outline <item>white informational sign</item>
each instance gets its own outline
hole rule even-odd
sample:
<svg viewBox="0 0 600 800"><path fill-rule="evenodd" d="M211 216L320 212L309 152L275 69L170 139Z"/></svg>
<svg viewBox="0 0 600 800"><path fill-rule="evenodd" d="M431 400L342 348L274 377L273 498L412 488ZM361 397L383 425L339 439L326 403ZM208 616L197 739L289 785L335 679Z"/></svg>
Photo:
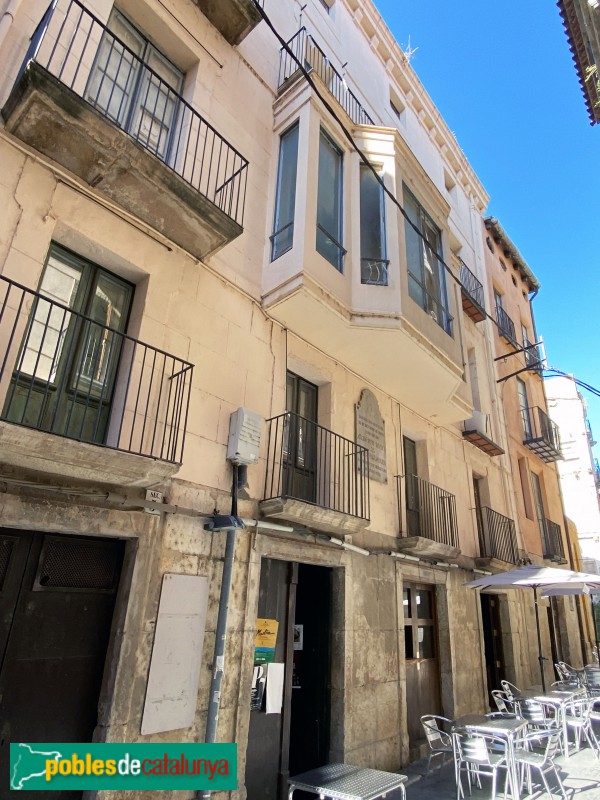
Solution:
<svg viewBox="0 0 600 800"><path fill-rule="evenodd" d="M284 681L284 663L271 663L266 665L267 669L266 692L266 709L266 714L281 713L282 709Z"/></svg>

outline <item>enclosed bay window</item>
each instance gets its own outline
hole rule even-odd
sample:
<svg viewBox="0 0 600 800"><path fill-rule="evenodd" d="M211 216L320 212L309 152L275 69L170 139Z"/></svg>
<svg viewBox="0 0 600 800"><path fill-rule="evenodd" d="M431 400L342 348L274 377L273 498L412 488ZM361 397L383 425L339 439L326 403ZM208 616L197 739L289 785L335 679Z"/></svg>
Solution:
<svg viewBox="0 0 600 800"><path fill-rule="evenodd" d="M411 298L437 322L448 334L452 335L452 318L449 313L448 309L444 267L439 258L441 254L441 231L405 185L404 190L404 207L408 217L405 223L409 294Z"/></svg>
<svg viewBox="0 0 600 800"><path fill-rule="evenodd" d="M280 144L277 183L275 205L273 232L271 239L271 260L274 260L292 248L293 244L294 222L297 168L299 125L297 123L281 136Z"/></svg>
<svg viewBox="0 0 600 800"><path fill-rule="evenodd" d="M343 178L342 174L343 162L342 152L327 134L321 129L319 149L318 192L317 217L316 246L317 251L341 272L343 268L343 259L346 252L342 245L343 229L342 221L343 207Z"/></svg>
<svg viewBox="0 0 600 800"><path fill-rule="evenodd" d="M183 74L130 22L117 10L113 9L101 41L86 92L87 100L136 139L146 148L163 160L168 160L169 152L175 133L180 92L183 85Z"/></svg>
<svg viewBox="0 0 600 800"><path fill-rule="evenodd" d="M372 169L365 164L361 164L360 171L360 224L361 246L361 283L387 286L388 282L388 266L389 262L386 258L386 235L385 224L384 191Z"/></svg>

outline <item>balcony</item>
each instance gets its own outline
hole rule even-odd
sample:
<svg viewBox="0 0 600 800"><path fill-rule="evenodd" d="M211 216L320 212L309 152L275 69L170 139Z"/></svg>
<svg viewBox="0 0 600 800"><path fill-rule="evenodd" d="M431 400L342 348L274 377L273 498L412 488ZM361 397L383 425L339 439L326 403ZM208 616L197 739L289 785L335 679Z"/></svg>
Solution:
<svg viewBox="0 0 600 800"><path fill-rule="evenodd" d="M285 520L303 527L334 534L349 534L359 532L369 524L368 450L352 441L332 432L301 416L288 412L268 421L267 467L265 481L264 499L260 504L260 511L265 517Z"/></svg>
<svg viewBox="0 0 600 800"><path fill-rule="evenodd" d="M476 410L471 418L464 422L463 438L465 439L492 457L504 454L505 451L497 444L492 439L488 434L489 422L489 416L481 412Z"/></svg>
<svg viewBox="0 0 600 800"><path fill-rule="evenodd" d="M460 275L462 306L466 314L476 323L485 319L486 315L484 303L484 287L463 261L460 259Z"/></svg>
<svg viewBox="0 0 600 800"><path fill-rule="evenodd" d="M562 459L559 430L557 426L540 407L521 408L521 413L524 435L523 443L540 457L544 461L548 463Z"/></svg>
<svg viewBox="0 0 600 800"><path fill-rule="evenodd" d="M302 64L305 69L317 75L333 97L353 122L358 125L371 125L375 124L356 96L347 86L345 81L336 69L331 64L328 57L303 26L287 43L288 47L292 50L294 57L283 47L280 52L280 64L278 85L280 90L298 77L299 73L298 61Z"/></svg>
<svg viewBox="0 0 600 800"><path fill-rule="evenodd" d="M544 367L544 358L539 344L532 343L525 336L523 342L523 347L525 355L525 360L527 367L541 373Z"/></svg>
<svg viewBox="0 0 600 800"><path fill-rule="evenodd" d="M516 349L519 347L516 336L515 326L512 320L501 306L496 306L496 320L497 322L499 335L503 338Z"/></svg>
<svg viewBox="0 0 600 800"><path fill-rule="evenodd" d="M132 486L148 486L166 479L177 471L183 457L193 367L190 363L144 343L14 282L0 276L0 396L2 400L0 419L0 461L11 466L57 474L68 477Z"/></svg>
<svg viewBox="0 0 600 800"><path fill-rule="evenodd" d="M487 507L482 507L477 517L480 552L480 556L476 561L479 568L497 567L499 569L505 568L506 564L517 565L519 557L515 525L513 520Z"/></svg>
<svg viewBox="0 0 600 800"><path fill-rule="evenodd" d="M7 131L68 170L157 231L201 260L242 234L248 162L166 82L77 0L51 5L33 36L21 72L2 111ZM124 100L135 91L136 105ZM118 87L131 87L128 94Z"/></svg>
<svg viewBox="0 0 600 800"><path fill-rule="evenodd" d="M560 525L545 518L539 519L542 542L543 558L562 564L567 563L565 557L564 548L561 529Z"/></svg>
<svg viewBox="0 0 600 800"><path fill-rule="evenodd" d="M262 19L258 6L263 7L263 0L194 0L199 8L214 26L230 44L237 45L251 32Z"/></svg>
<svg viewBox="0 0 600 800"><path fill-rule="evenodd" d="M407 533L398 540L398 549L402 552L423 558L441 559L448 561L454 560L460 555L455 496L443 489L415 475L406 475L405 480L405 502L407 525ZM401 476L397 476L398 497L400 502L402 489Z"/></svg>

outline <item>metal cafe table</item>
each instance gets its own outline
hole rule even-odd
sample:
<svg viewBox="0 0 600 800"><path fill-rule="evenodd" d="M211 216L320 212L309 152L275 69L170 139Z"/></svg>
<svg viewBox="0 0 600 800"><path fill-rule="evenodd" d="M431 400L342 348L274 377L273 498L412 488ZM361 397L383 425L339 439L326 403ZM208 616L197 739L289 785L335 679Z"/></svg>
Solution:
<svg viewBox="0 0 600 800"><path fill-rule="evenodd" d="M519 785L514 754L514 745L516 737L527 729L528 722L520 717L489 717L483 714L469 714L456 719L453 724L452 730L457 732L461 729L468 728L474 733L490 733L507 739L507 754L512 776L512 784L517 800L519 796Z"/></svg>
<svg viewBox="0 0 600 800"><path fill-rule="evenodd" d="M568 735L566 719L566 707L570 701L582 695L585 691L581 688L575 688L572 690L561 690L553 689L543 692L541 687L534 687L514 693L517 702L521 699L535 700L551 705L555 708L557 716L561 729L562 747L565 758L569 759L568 744Z"/></svg>
<svg viewBox="0 0 600 800"><path fill-rule="evenodd" d="M344 764L335 763L314 769L290 778L288 800L292 800L295 789L315 793L319 795L320 800L373 800L379 798L385 798L388 793L399 788L401 792L403 800L407 800L404 784L407 780L407 775L387 772Z"/></svg>

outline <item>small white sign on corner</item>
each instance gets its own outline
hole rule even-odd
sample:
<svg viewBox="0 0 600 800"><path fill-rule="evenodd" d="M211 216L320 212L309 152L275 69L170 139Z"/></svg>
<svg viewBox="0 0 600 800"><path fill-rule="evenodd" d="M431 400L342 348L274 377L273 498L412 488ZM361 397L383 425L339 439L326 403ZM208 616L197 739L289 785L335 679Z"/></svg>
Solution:
<svg viewBox="0 0 600 800"><path fill-rule="evenodd" d="M148 501L159 505L163 504L164 498L163 493L150 489L146 489L146 501ZM145 508L144 510L148 513L156 515L160 515L160 511L157 509L155 510L151 508Z"/></svg>

